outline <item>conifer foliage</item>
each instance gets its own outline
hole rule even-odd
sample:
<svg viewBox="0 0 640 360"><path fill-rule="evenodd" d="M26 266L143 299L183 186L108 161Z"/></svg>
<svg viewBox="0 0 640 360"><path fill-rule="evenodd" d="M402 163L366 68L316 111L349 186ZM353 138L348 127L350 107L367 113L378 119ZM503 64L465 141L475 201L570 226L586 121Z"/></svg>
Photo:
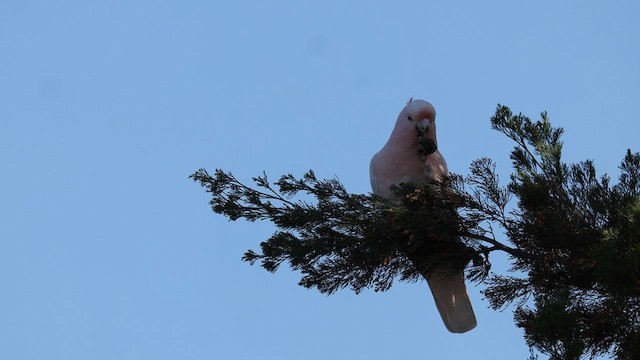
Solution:
<svg viewBox="0 0 640 360"><path fill-rule="evenodd" d="M619 180L614 186L607 175L598 176L594 164L589 160L575 164L566 164L561 160L563 130L552 126L545 112L537 122L521 114L514 115L508 107L499 104L491 121L492 127L514 141L515 146L511 153L513 172L507 186L500 185L495 164L490 158L473 161L467 176L452 175L446 181L423 184L400 184L393 189L399 200L388 200L372 194L350 194L337 179L318 179L311 170L299 178L288 174L271 183L266 174L253 178L254 186L244 185L230 173L217 169L212 175L202 168L190 176L211 194L212 210L233 220L270 220L278 230L260 244L260 251L247 250L242 259L274 273L284 263L301 273L300 285L330 294L344 287L359 292L366 288L382 291L390 289L394 280L414 282L434 272L457 272L465 268L467 278L480 284L491 309L501 309L513 303L515 324L524 330L526 344L553 359L578 359L608 354L620 359L640 359L640 154L628 150L621 163ZM512 263L511 274L497 274L491 271L490 254L495 251L507 252Z"/></svg>

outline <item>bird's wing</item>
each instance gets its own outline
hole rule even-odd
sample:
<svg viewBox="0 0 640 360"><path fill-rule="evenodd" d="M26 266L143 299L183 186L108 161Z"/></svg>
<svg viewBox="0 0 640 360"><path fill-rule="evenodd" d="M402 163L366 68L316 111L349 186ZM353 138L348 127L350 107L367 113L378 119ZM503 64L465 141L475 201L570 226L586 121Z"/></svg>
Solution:
<svg viewBox="0 0 640 360"><path fill-rule="evenodd" d="M371 160L370 165L370 180L372 191L374 194L379 195L381 194L381 190L378 184L377 177L377 159L375 155Z"/></svg>

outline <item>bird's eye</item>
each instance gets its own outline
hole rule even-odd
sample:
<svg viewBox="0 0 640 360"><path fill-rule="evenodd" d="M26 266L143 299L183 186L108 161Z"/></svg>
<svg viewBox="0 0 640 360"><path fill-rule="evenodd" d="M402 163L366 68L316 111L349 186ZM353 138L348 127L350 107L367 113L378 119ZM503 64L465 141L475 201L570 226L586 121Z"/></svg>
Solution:
<svg viewBox="0 0 640 360"><path fill-rule="evenodd" d="M411 116L409 116L406 118L410 121L414 121L413 120Z"/></svg>

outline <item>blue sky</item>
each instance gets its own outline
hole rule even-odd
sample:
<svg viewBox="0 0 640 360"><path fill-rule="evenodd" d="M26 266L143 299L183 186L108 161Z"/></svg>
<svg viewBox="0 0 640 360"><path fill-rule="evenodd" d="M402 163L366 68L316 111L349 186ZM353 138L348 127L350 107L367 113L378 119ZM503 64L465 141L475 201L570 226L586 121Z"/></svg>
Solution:
<svg viewBox="0 0 640 360"><path fill-rule="evenodd" d="M598 169L617 177L617 167L627 148L639 151L637 106L640 95L640 6L637 2L555 1L522 2L426 1L56 1L3 0L0 4L0 166L0 358L7 359L445 359L524 359L529 354L520 330L513 325L511 311L491 312L475 286L469 289L480 325L464 336L446 333L425 284L398 284L387 293L342 291L330 297L296 286L299 275L283 268L275 276L239 260L245 249L254 249L275 230L270 223L231 222L209 211L206 193L186 177L199 167L226 169L245 181L265 170L272 177L314 169L320 178L336 176L354 193L369 192L368 160L385 143L397 115L409 97L427 99L437 108L439 146L453 172L465 174L472 159L493 156L504 179L508 179L510 142L490 128L488 120L498 102L533 117L547 109L554 125L565 127L565 161L594 160ZM503 272L508 263L497 257L493 268Z"/></svg>

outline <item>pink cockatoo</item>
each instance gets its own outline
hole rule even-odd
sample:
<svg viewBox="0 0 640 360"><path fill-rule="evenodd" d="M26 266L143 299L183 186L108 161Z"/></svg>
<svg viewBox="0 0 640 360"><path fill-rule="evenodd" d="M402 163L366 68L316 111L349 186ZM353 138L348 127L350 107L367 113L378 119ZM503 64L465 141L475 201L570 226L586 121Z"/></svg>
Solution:
<svg viewBox="0 0 640 360"><path fill-rule="evenodd" d="M404 183L423 184L429 180L441 180L448 176L448 171L446 163L437 146L435 118L436 114L433 106L425 101L411 99L400 113L389 139L382 149L373 156L370 166L370 176L373 193L386 198L395 198L390 188L394 184ZM437 308L447 329L453 333L462 333L473 329L477 323L466 289L464 281L464 275L461 271L455 274L440 275L436 273L428 276L424 274L435 300Z"/></svg>

